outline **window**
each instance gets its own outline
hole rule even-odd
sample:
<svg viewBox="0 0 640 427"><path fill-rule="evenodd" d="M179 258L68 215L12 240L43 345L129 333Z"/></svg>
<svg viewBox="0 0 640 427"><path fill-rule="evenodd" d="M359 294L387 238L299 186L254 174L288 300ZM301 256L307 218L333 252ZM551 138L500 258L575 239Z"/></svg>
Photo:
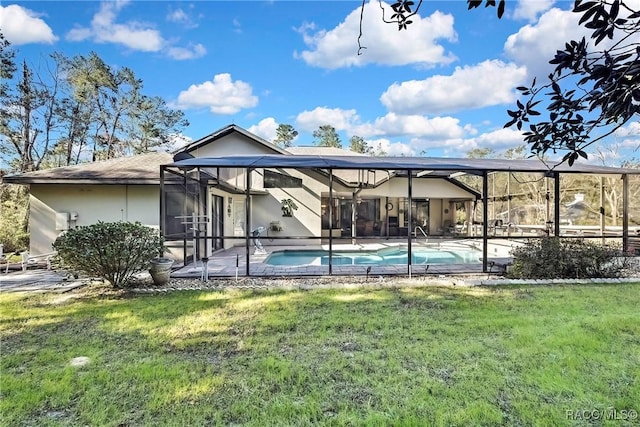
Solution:
<svg viewBox="0 0 640 427"><path fill-rule="evenodd" d="M302 188L302 179L269 170L264 170L264 188Z"/></svg>

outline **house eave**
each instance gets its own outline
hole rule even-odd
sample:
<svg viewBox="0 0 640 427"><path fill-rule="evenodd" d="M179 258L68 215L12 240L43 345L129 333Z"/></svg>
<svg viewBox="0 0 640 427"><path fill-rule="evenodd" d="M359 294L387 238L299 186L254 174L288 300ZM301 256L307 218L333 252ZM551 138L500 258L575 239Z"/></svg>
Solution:
<svg viewBox="0 0 640 427"><path fill-rule="evenodd" d="M34 178L17 176L15 177L4 177L2 182L10 184L26 185L43 184L82 185L160 185L160 179L120 179L116 178L108 179L94 179L72 178L50 178L42 177Z"/></svg>

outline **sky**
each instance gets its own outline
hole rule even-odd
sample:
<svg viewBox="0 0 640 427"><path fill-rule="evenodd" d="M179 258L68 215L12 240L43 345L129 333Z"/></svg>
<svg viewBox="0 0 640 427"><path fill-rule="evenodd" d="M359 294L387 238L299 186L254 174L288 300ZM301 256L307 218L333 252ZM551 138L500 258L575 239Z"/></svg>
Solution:
<svg viewBox="0 0 640 427"><path fill-rule="evenodd" d="M313 131L327 123L337 130L346 149L352 136L361 136L373 149L381 149L390 155L464 157L472 149L489 148L498 153L524 144L518 130L502 128L517 98L516 86L528 86L535 76L546 76L552 69L548 62L566 41L589 34L577 24L577 15L569 11L574 1L532 0L507 2L506 14L499 21L495 8L481 7L468 12L465 0L425 1L408 29L400 32L395 25L383 23L381 5L389 12L389 3L367 2L363 11L361 44L367 49L357 49L362 1L17 1L0 0L0 28L17 53L17 58L38 67L50 53L61 52L67 56L86 55L93 51L113 67L129 67L143 82L145 95L163 97L172 108L181 109L190 123L181 136L186 141L196 140L233 123L271 141L279 124L291 124L299 133L293 145L304 146L314 145ZM605 163L614 166L624 159L637 157L640 140L640 122L636 119L600 145ZM640 0L628 0L639 8Z"/></svg>

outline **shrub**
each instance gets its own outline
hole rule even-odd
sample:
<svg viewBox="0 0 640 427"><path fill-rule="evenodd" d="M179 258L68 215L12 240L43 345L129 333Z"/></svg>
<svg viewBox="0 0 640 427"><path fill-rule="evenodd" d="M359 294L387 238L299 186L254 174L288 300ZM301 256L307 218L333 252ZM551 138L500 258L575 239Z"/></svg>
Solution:
<svg viewBox="0 0 640 427"><path fill-rule="evenodd" d="M629 258L624 256L620 248L615 246L605 246L581 239L565 239L554 237L535 239L529 241L524 245L512 251L513 263L507 275L512 278L535 279L584 278L609 278L621 276L629 266Z"/></svg>
<svg viewBox="0 0 640 427"><path fill-rule="evenodd" d="M82 226L68 231L57 238L53 245L57 251L64 266L70 269L107 280L111 285L117 288L126 287L134 274L147 268L151 259L161 255L163 248L163 239L155 229L145 226L138 222L117 222L111 223L99 222L89 226Z"/></svg>

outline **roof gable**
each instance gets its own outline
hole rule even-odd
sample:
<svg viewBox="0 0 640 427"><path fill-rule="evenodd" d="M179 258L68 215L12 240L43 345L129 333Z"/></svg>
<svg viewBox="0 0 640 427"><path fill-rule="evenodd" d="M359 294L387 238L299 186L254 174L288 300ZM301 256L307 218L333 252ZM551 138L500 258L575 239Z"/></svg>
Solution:
<svg viewBox="0 0 640 427"><path fill-rule="evenodd" d="M289 154L289 153L272 143L236 125L232 124L216 131L185 146L178 150L174 151L174 154L183 153L188 153L197 157L203 157L196 154L200 151L205 152L205 156L210 156L211 151L216 151L212 146L228 137L233 135L241 137L251 144L255 145L256 153L244 153L247 154Z"/></svg>

